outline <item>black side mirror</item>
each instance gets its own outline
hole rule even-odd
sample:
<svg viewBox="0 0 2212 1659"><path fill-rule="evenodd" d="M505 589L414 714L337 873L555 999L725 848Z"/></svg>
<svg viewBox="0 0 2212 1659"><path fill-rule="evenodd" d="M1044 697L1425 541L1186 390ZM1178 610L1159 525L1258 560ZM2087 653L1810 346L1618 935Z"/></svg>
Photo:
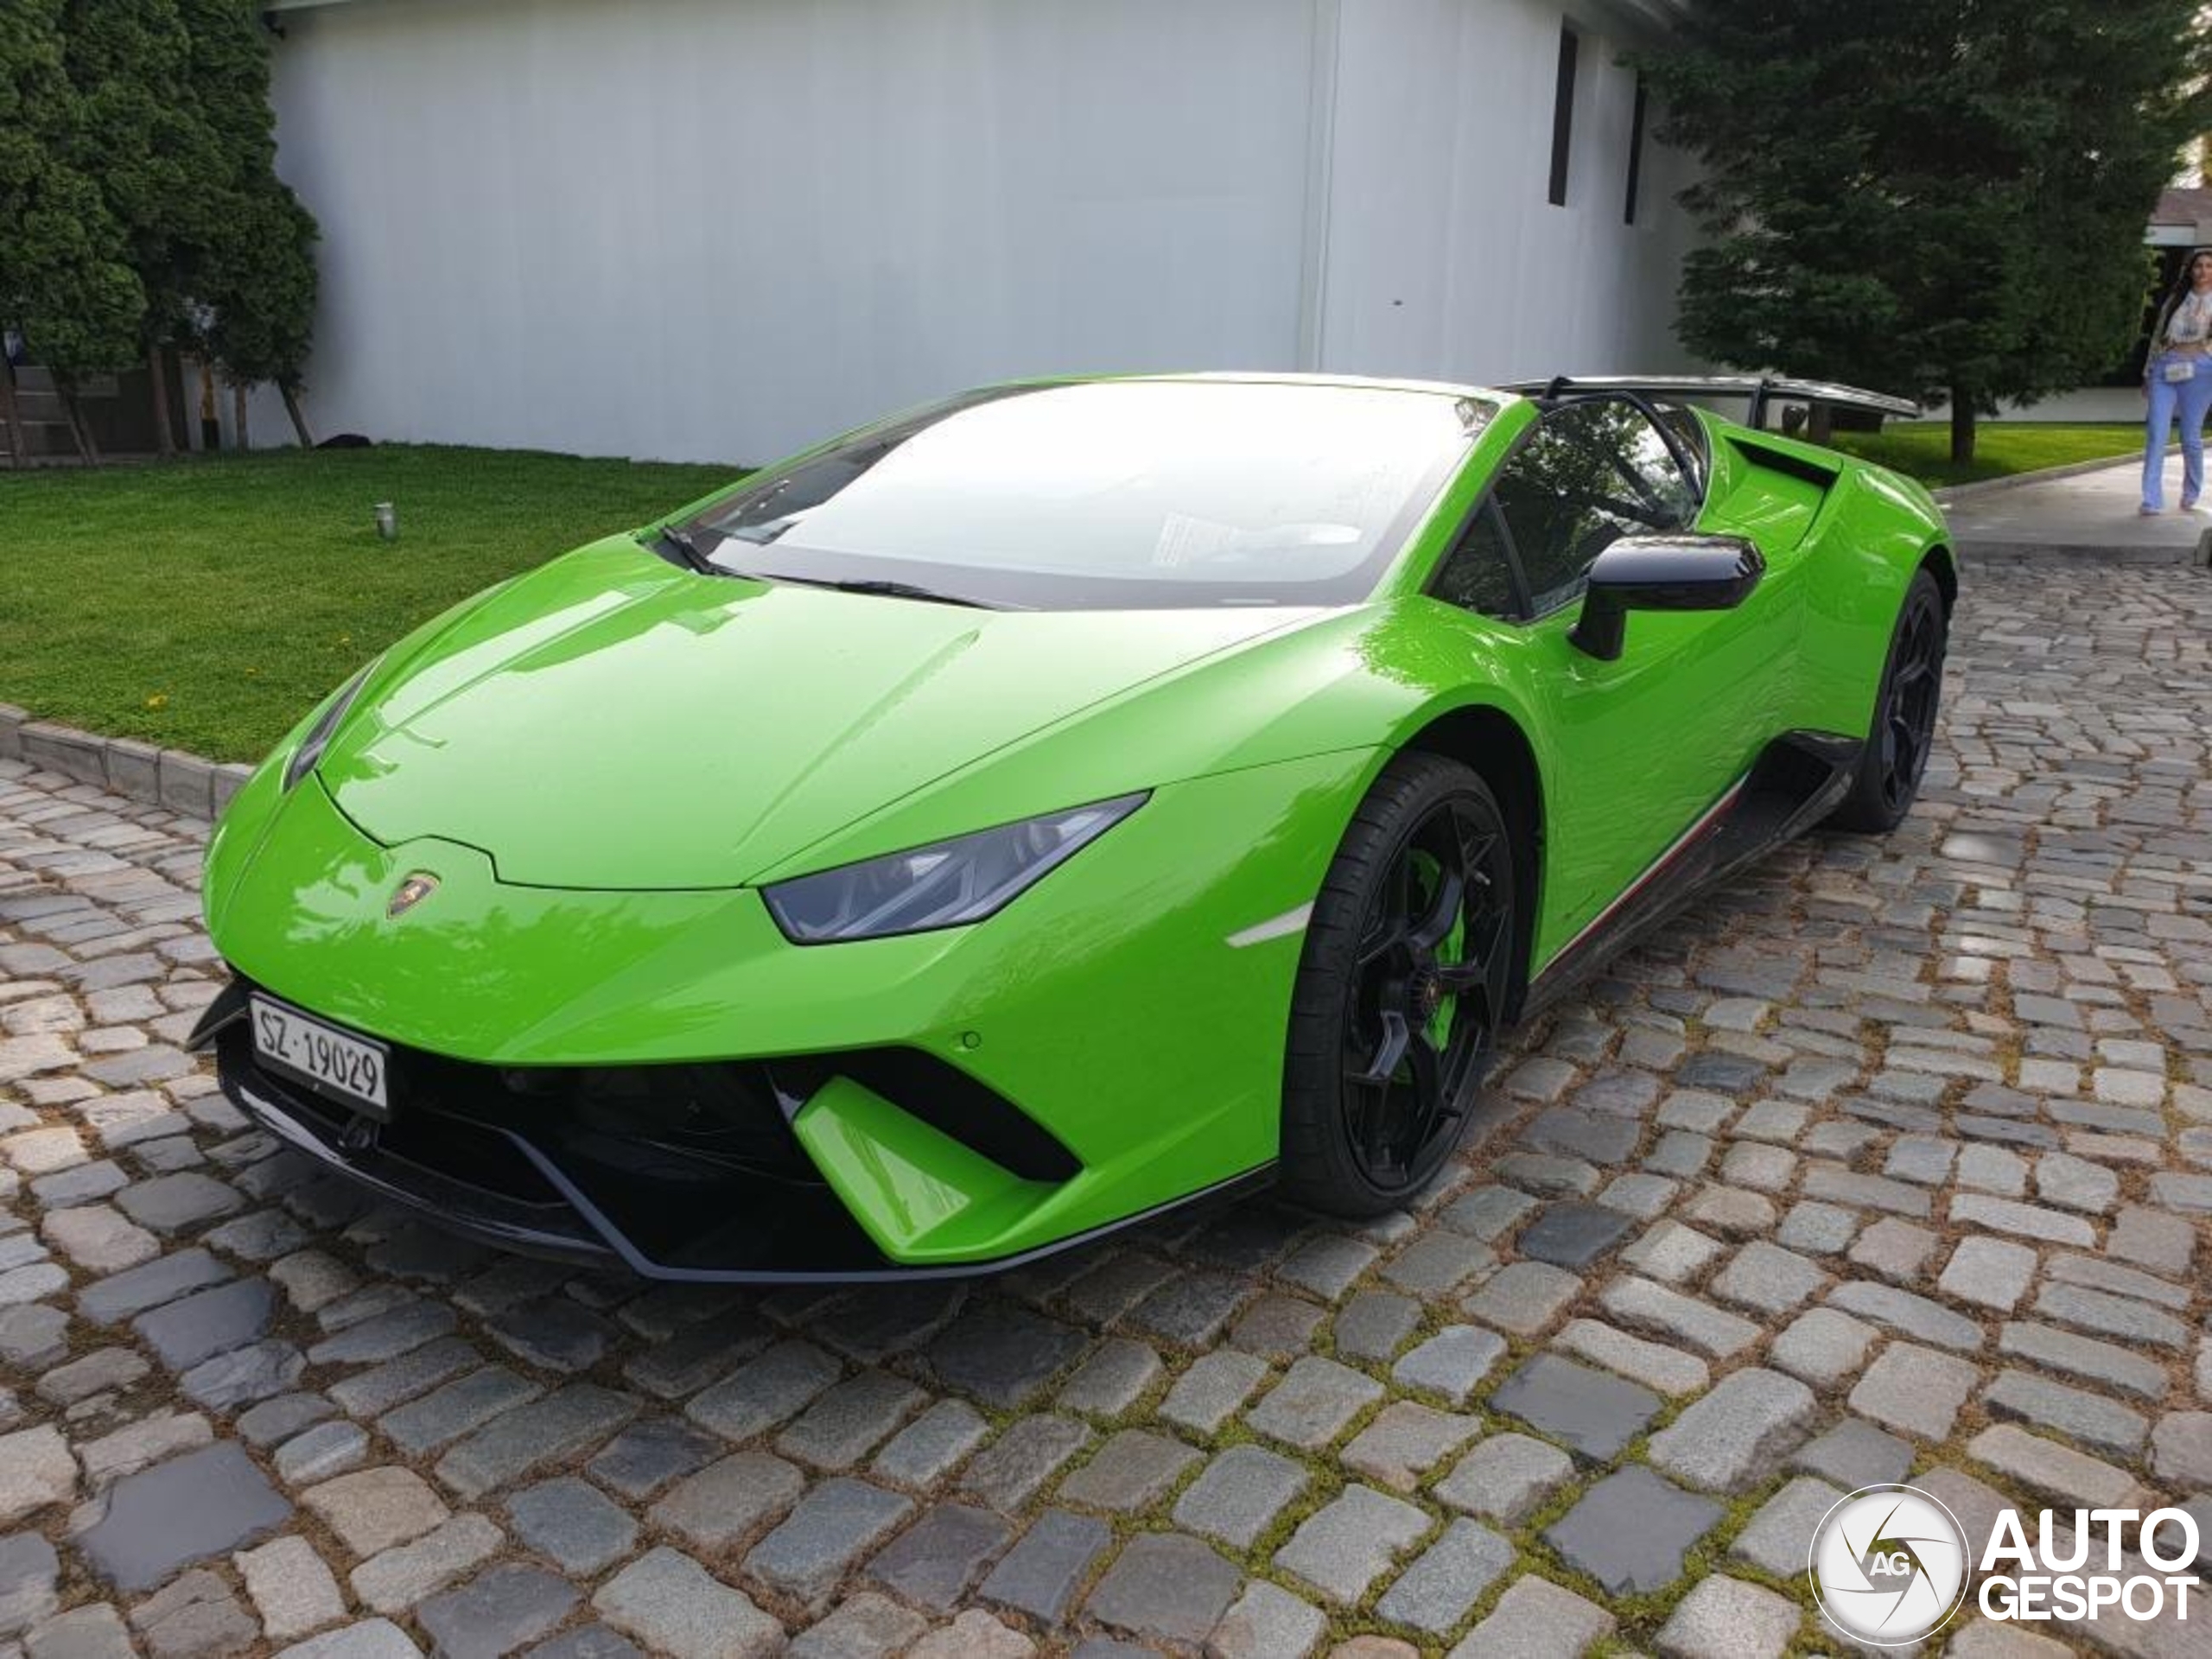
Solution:
<svg viewBox="0 0 2212 1659"><path fill-rule="evenodd" d="M1633 610L1700 611L1732 609L1755 589L1766 567L1757 545L1742 537L1683 531L1625 537L1609 544L1592 564L1581 613L1568 638L1579 648L1599 660L1613 661L1622 655L1627 613Z"/></svg>

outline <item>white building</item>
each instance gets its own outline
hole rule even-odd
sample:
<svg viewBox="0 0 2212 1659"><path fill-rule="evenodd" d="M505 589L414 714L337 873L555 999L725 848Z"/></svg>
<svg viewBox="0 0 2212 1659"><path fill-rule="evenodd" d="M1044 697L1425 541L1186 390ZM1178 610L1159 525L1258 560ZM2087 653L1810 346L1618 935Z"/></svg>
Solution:
<svg viewBox="0 0 2212 1659"><path fill-rule="evenodd" d="M1187 368L1306 369L1473 380L1685 365L1670 327L1687 220L1674 200L1688 162L1649 140L1636 76L1618 60L1675 16L1677 1L1359 0L274 0L280 169L321 221L322 303L306 404L318 431L655 457L757 461L878 414L984 380L1068 372ZM261 442L289 437L273 397L252 416Z"/></svg>

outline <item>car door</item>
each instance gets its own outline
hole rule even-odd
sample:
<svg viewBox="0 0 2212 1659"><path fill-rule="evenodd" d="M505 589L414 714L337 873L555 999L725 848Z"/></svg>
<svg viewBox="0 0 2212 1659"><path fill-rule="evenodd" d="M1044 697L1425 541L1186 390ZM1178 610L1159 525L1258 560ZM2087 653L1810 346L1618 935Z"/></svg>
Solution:
<svg viewBox="0 0 2212 1659"><path fill-rule="evenodd" d="M1765 582L1733 611L1633 613L1619 659L1602 662L1570 642L1591 566L1607 544L1624 535L1694 528L1703 506L1697 461L1660 429L1649 406L1633 398L1595 397L1553 408L1508 462L1435 585L1437 596L1497 614L1498 569L1512 573L1515 623L1527 632L1548 749L1546 893L1533 966L1541 966L1628 890L1744 775L1766 737L1788 673L1784 586Z"/></svg>

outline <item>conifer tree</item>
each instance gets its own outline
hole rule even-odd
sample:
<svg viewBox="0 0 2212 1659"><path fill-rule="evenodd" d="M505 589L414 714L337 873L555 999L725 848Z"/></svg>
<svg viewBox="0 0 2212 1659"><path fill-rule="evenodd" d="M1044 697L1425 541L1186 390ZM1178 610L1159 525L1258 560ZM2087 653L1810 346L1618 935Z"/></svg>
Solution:
<svg viewBox="0 0 2212 1659"><path fill-rule="evenodd" d="M302 445L314 442L299 401L310 345L318 281L313 251L319 234L315 221L277 175L267 40L252 0L177 0L189 43L190 79L226 168L219 184L228 199L210 245L197 296L202 304L203 347L233 387L272 382L279 388Z"/></svg>
<svg viewBox="0 0 2212 1659"><path fill-rule="evenodd" d="M97 449L77 406L76 385L87 375L125 368L137 359L146 303L122 232L93 181L71 163L82 150L86 111L65 72L60 0L0 0L0 327L13 327L51 372L64 402L80 453L92 460ZM27 455L10 365L0 364L0 416L12 454Z"/></svg>
<svg viewBox="0 0 2212 1659"><path fill-rule="evenodd" d="M140 355L156 369L153 405L157 447L165 456L175 449L161 353L196 336L193 304L226 205L224 158L190 81L190 44L176 0L67 0L63 16L65 63L81 108L73 147L65 158L94 181L123 234L146 302L140 329Z"/></svg>
<svg viewBox="0 0 2212 1659"><path fill-rule="evenodd" d="M2212 119L2205 79L2212 48L2192 0L1698 0L1675 43L1637 60L1669 111L1659 136L1698 155L1706 175L1683 195L1709 238L1686 259L1678 334L1694 353L1726 363L1849 382L1951 405L1953 459L1972 459L1975 415L1994 413L1999 398L2032 399L2091 380L2121 361L2139 323L2152 268L2143 232L2160 189L2177 170L2183 146Z"/></svg>

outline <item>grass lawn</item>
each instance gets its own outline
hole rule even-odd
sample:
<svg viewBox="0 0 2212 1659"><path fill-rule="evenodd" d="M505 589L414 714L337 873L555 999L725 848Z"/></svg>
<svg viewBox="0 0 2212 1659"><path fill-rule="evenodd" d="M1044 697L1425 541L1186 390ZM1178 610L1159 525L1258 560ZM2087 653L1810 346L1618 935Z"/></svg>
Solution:
<svg viewBox="0 0 2212 1659"><path fill-rule="evenodd" d="M1891 424L1880 434L1839 433L1834 447L1911 475L1932 487L2003 476L2097 458L2139 453L2144 439L2141 423L2037 423L2030 422L1984 422L1978 425L1975 461L1962 467L1950 463L1948 421Z"/></svg>
<svg viewBox="0 0 2212 1659"><path fill-rule="evenodd" d="M166 465L0 472L0 696L41 718L177 747L222 760L257 760L320 697L375 652L461 598L596 537L652 519L741 475L738 467L644 464L529 452L395 446L194 459ZM391 544L378 539L372 508L385 499L395 503L402 535Z"/></svg>

